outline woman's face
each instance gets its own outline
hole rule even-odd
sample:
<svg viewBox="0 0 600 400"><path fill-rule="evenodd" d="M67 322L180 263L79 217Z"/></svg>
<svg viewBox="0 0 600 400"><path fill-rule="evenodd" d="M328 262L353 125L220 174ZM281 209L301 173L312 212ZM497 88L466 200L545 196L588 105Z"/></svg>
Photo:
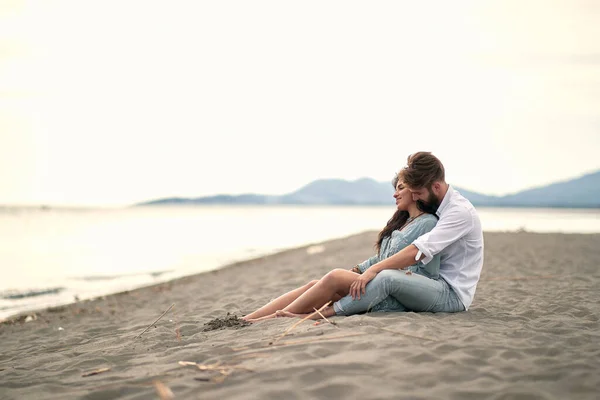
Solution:
<svg viewBox="0 0 600 400"><path fill-rule="evenodd" d="M396 205L399 210L407 211L410 205L414 203L411 192L404 185L400 180L396 185L396 189L393 197L396 199Z"/></svg>

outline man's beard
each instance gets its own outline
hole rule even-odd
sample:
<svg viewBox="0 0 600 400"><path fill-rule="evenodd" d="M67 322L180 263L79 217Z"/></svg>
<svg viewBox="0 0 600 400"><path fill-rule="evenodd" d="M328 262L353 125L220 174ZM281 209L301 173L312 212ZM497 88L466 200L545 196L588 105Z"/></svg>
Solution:
<svg viewBox="0 0 600 400"><path fill-rule="evenodd" d="M439 207L441 203L441 201L430 191L428 191L428 197L426 201L422 200L418 200L417 203L417 207L423 212L432 213L430 214L435 214Z"/></svg>

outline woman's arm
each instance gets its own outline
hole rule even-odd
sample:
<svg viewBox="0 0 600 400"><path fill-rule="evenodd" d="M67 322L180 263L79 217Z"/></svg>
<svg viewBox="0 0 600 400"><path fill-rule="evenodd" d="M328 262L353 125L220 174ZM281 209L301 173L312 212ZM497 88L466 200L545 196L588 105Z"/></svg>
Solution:
<svg viewBox="0 0 600 400"><path fill-rule="evenodd" d="M437 225L437 219L432 216L428 216L415 220L410 230L401 233L404 233L403 240L407 245L396 252L385 260L379 260L374 267L374 272L378 273L385 269L403 269L420 262L416 257L418 252L418 248L411 244L416 240L423 235L431 231Z"/></svg>
<svg viewBox="0 0 600 400"><path fill-rule="evenodd" d="M415 260L415 259L419 251L414 245L409 245L394 255L376 264L359 276L351 286L349 294L354 298L360 298L360 294L364 294L366 285L370 281L380 272L385 269L403 269L412 265L419 260ZM422 254L421 258L425 256Z"/></svg>
<svg viewBox="0 0 600 400"><path fill-rule="evenodd" d="M354 298L360 297L360 295L365 293L365 288L368 282L374 278L378 273L385 269L403 269L415 264L424 256L417 257L419 250L416 246L410 244L389 257L376 263L369 268L368 272L362 274L351 286L349 294ZM406 243L411 243L422 235L432 230L437 223L437 219L430 218L415 221L417 225L413 226L410 231L406 231L403 240Z"/></svg>
<svg viewBox="0 0 600 400"><path fill-rule="evenodd" d="M379 255L375 255L373 256L352 268L351 271L355 272L356 273L361 274L373 265L379 262L380 260Z"/></svg>

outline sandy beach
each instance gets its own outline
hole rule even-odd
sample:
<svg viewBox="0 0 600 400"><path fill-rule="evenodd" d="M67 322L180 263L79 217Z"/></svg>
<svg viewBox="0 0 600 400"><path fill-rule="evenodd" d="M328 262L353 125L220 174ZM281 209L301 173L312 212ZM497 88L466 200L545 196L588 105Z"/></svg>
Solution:
<svg viewBox="0 0 600 400"><path fill-rule="evenodd" d="M0 324L0 399L112 399L134 399L163 398L242 399L358 398L363 399L483 399L597 399L600 392L600 315L600 235L512 233L485 233L485 265L472 308L467 312L455 314L410 313L375 313L330 319L337 324L304 322L282 336L297 320L281 318L246 326L205 331L205 324L215 318L247 314L282 293L317 278L333 268L348 268L372 255L376 231L291 250L163 284L19 316ZM174 303L173 307L153 326L153 322Z"/></svg>

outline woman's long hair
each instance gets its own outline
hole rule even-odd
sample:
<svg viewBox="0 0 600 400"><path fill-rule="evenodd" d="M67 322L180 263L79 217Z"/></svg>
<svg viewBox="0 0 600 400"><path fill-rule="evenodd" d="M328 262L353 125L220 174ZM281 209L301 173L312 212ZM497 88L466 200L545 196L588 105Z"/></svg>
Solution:
<svg viewBox="0 0 600 400"><path fill-rule="evenodd" d="M381 245L385 237L390 236L395 230L399 230L404 226L408 219L409 215L408 211L401 210L397 210L392 217L387 223L385 227L381 230L378 236L378 239L375 245L378 255L381 248ZM432 214L438 218L435 208L419 200L416 204L418 209L422 212ZM398 176L397 174L393 180L391 181L395 191L398 181Z"/></svg>

